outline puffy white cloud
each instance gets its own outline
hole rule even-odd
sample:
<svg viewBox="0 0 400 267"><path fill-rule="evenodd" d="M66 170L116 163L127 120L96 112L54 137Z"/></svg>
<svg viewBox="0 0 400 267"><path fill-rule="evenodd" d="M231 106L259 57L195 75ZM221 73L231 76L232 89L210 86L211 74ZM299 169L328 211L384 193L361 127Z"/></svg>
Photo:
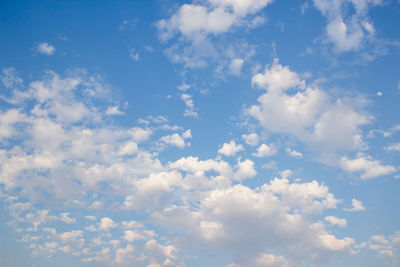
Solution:
<svg viewBox="0 0 400 267"><path fill-rule="evenodd" d="M269 156L275 155L277 152L277 150L274 144L272 142L270 145L262 144L257 149L257 153L253 153L252 155L259 158Z"/></svg>
<svg viewBox="0 0 400 267"><path fill-rule="evenodd" d="M232 75L239 76L241 73L242 68L244 61L243 59L239 58L234 58L233 60L232 58L230 65L229 64L229 69Z"/></svg>
<svg viewBox="0 0 400 267"><path fill-rule="evenodd" d="M151 174L147 177L139 180L133 181L133 185L135 189L135 192L125 198L124 205L128 208L138 210L145 208L150 209L158 209L167 205L171 202L173 197L170 193L175 188L184 187L181 174L175 170L171 172L163 172Z"/></svg>
<svg viewBox="0 0 400 267"><path fill-rule="evenodd" d="M183 148L189 144L185 143L185 139L187 139L192 138L191 134L191 130L188 130L181 134L181 135L177 133L171 134L173 135L168 135L161 137L159 141L162 146L162 144L166 145L170 145L175 146L181 148Z"/></svg>
<svg viewBox="0 0 400 267"><path fill-rule="evenodd" d="M125 231L124 239L125 239L130 242L132 242L136 240L145 240L146 238L145 236L141 235L141 234L131 230L126 230L128 231Z"/></svg>
<svg viewBox="0 0 400 267"><path fill-rule="evenodd" d="M347 225L347 220L343 218L338 218L334 216L327 216L323 219L327 222L333 225L338 225L340 227L346 227Z"/></svg>
<svg viewBox="0 0 400 267"><path fill-rule="evenodd" d="M218 153L223 155L226 156L233 156L237 154L239 152L243 150L243 146L239 144L238 146L234 140L232 140L228 143L224 143L222 147L218 150Z"/></svg>
<svg viewBox="0 0 400 267"><path fill-rule="evenodd" d="M107 217L103 217L100 222L99 225L99 230L102 230L107 231L112 228L115 228L117 225L113 220Z"/></svg>
<svg viewBox="0 0 400 267"><path fill-rule="evenodd" d="M342 210L352 212L357 211L363 211L367 209L363 206L363 202L362 202L358 200L353 198L352 201L352 208L346 208Z"/></svg>
<svg viewBox="0 0 400 267"><path fill-rule="evenodd" d="M18 123L22 123L27 121L26 117L20 110L16 109L9 109L8 111L4 112L0 112L0 142L3 142L4 140L13 136L17 133L16 130L16 126Z"/></svg>
<svg viewBox="0 0 400 267"><path fill-rule="evenodd" d="M242 181L240 180L251 178L257 174L257 173L254 167L254 162L248 159L244 160L245 161L240 161L240 159L239 159L236 166L236 172L234 176L232 177L236 180Z"/></svg>
<svg viewBox="0 0 400 267"><path fill-rule="evenodd" d="M123 144L118 152L119 155L130 155L135 154L138 150L138 148L137 143L130 141L126 142L128 143Z"/></svg>
<svg viewBox="0 0 400 267"><path fill-rule="evenodd" d="M302 153L295 150L293 150L290 148L286 148L286 151L289 156L297 158L302 158L303 156L303 154Z"/></svg>
<svg viewBox="0 0 400 267"><path fill-rule="evenodd" d="M382 3L382 0L314 0L314 5L327 19L328 23L326 27L326 31L329 41L333 43L336 51L339 52L345 52L354 50L358 50L362 47L363 42L366 38L374 36L375 30L373 24L369 20L367 16L368 11L371 7Z"/></svg>
<svg viewBox="0 0 400 267"><path fill-rule="evenodd" d="M179 42L166 50L166 54L170 57L173 62L184 62L186 67L200 67L207 66L207 59L216 59L221 56L230 60L233 59L232 70L234 75L238 74L242 63L238 59L243 57L236 53L232 56L224 57L226 46L220 49L215 47L219 45L213 39L220 34L227 33L236 28L242 27L253 28L265 22L265 18L255 14L272 2L272 0L244 1L223 1L207 0L205 1L195 1L191 4L184 4L168 19L161 20L156 23L159 33L160 39L166 41L177 35Z"/></svg>
<svg viewBox="0 0 400 267"><path fill-rule="evenodd" d="M129 134L135 142L140 142L148 140L149 138L153 133L154 132L150 129L145 129L138 127L132 127L128 132Z"/></svg>
<svg viewBox="0 0 400 267"><path fill-rule="evenodd" d="M362 172L361 177L363 179L369 179L384 175L387 175L395 172L398 170L394 166L388 165L383 165L377 160L373 160L368 157L360 157L353 160L348 159L347 157L343 157L340 162L340 166L346 171L351 172Z"/></svg>
<svg viewBox="0 0 400 267"><path fill-rule="evenodd" d="M184 102L186 106L186 107L185 111L183 115L187 117L198 117L198 113L195 110L194 102L191 95L187 94L188 93L183 93L182 95L181 93L181 98Z"/></svg>
<svg viewBox="0 0 400 267"><path fill-rule="evenodd" d="M136 52L137 51L133 48L130 49L130 53L129 55L132 60L137 61L139 60L139 54L140 53Z"/></svg>
<svg viewBox="0 0 400 267"><path fill-rule="evenodd" d="M142 228L145 226L141 223L133 220L129 221L124 221L121 223L124 228L132 229L137 228Z"/></svg>
<svg viewBox="0 0 400 267"><path fill-rule="evenodd" d="M252 133L248 134L244 134L243 133L242 138L246 143L247 144L252 146L256 146L257 145L259 141L259 137L257 133Z"/></svg>
<svg viewBox="0 0 400 267"><path fill-rule="evenodd" d="M95 87L88 85L85 76L60 78L57 74L51 74L45 79L14 95L13 100L22 108L17 110L25 116L11 121L10 126L23 119L23 136L19 136L14 129L3 140L16 139L15 143L0 150L0 180L8 185L4 190L21 188L19 196L27 198L33 201L24 203L11 200L9 210L14 216L13 227L28 236L23 237L37 255L51 255L62 252L78 256L85 262L97 261L107 266L183 266L178 249L188 244L194 248L209 248L226 255L240 255L234 260L245 266L288 266L292 259L309 260L308 255L316 255L337 251L350 251L354 244L350 237L340 239L327 232L322 223L313 221L316 214L335 208L339 202L320 181L290 183L288 171L258 187L251 188L241 182L257 175L254 161L239 158L232 165L222 160L220 155L213 159L187 156L163 164L157 157L159 143L173 145L186 146L187 139L192 137L191 131L174 128L177 136L160 134L160 139L149 140L154 131L171 130L162 127L167 120L163 117L147 117L146 127L153 123L157 124L157 128L126 128L106 125L103 119L106 112L91 105L92 99L83 102L87 89L97 92ZM82 226L75 213L75 207L89 208L93 206L124 213L125 222L105 216L102 210L91 210L85 222L90 224ZM35 210L34 204L45 199L73 208L56 216L45 210ZM61 111L55 108L55 101L64 106L73 106L78 102L83 103L87 111L82 117L62 116ZM225 148L227 154L235 154L244 148L232 140ZM57 233L56 228L49 228L60 222L69 223L76 229ZM249 134L242 138L251 145L257 145L259 140L258 134ZM29 105L22 105L26 101L33 102L37 107L32 113ZM154 231L146 228L142 222L143 218L151 223ZM161 236L154 229L165 229L169 236ZM92 119L96 122L103 121L97 126L92 126ZM275 250L276 255L270 254L272 246ZM136 212L122 212L129 208ZM169 240L165 244L159 240Z"/></svg>
<svg viewBox="0 0 400 267"><path fill-rule="evenodd" d="M266 253L262 253L259 255L253 260L249 262L249 265L242 265L245 266L264 267L289 267L291 266L289 262L285 257Z"/></svg>
<svg viewBox="0 0 400 267"><path fill-rule="evenodd" d="M60 216L60 220L67 224L72 224L76 223L76 219L74 218L69 217L70 214L68 213L61 213Z"/></svg>
<svg viewBox="0 0 400 267"><path fill-rule="evenodd" d="M262 127L270 133L283 134L290 134L303 142L318 155L318 158L321 162L339 166L348 172L363 172L361 178L367 179L392 173L397 169L390 165L382 165L378 160L362 157L352 160L342 155L349 152L360 150L364 145L361 126L371 122L371 118L356 106L352 106L350 102L345 99L332 100L328 94L316 87L306 87L305 82L300 79L299 75L288 68L279 64L276 59L271 66L266 68L265 72L253 76L252 83L257 86L267 91L257 99L259 103L247 109L246 113L257 119Z"/></svg>
<svg viewBox="0 0 400 267"><path fill-rule="evenodd" d="M122 115L125 113L121 111L120 111L118 106L111 106L113 107L108 107L106 111L106 114L109 115Z"/></svg>
<svg viewBox="0 0 400 267"><path fill-rule="evenodd" d="M397 258L400 246L400 231L396 231L393 235L387 237L380 235L375 235L371 236L369 241L367 242L368 246L369 249L377 252L379 257L380 257L393 260L394 263L396 258Z"/></svg>
<svg viewBox="0 0 400 267"><path fill-rule="evenodd" d="M400 143L394 143L396 144L392 144L390 145L385 147L384 149L390 151L400 151Z"/></svg>
<svg viewBox="0 0 400 267"><path fill-rule="evenodd" d="M262 9L272 1L270 0L254 1L234 1L208 0L205 5L189 4L182 5L176 13L169 20L162 20L157 23L157 26L160 32L160 38L165 40L170 38L177 32L188 38L195 40L201 38L202 35L226 33L234 24L243 23L243 18Z"/></svg>
<svg viewBox="0 0 400 267"><path fill-rule="evenodd" d="M77 245L81 246L84 241L82 238L83 236L83 231L77 230L72 230L74 231L66 232L62 233L57 235L57 239L58 239L63 243L74 243L78 242L79 244Z"/></svg>
<svg viewBox="0 0 400 267"><path fill-rule="evenodd" d="M176 258L175 254L177 251L178 250L174 247L170 245L166 246L164 246L158 243L156 240L152 239L145 244L145 245L144 249L151 255L155 258L158 259L163 257L167 258L174 259Z"/></svg>
<svg viewBox="0 0 400 267"><path fill-rule="evenodd" d="M4 87L9 88L16 88L20 87L23 83L23 81L18 75L17 71L12 67L8 68L4 68L2 71L3 74L0 75L0 80Z"/></svg>
<svg viewBox="0 0 400 267"><path fill-rule="evenodd" d="M48 42L42 42L44 43L40 43L37 47L37 51L41 54L48 55L53 55L55 51L55 47L53 45L46 43Z"/></svg>
<svg viewBox="0 0 400 267"><path fill-rule="evenodd" d="M327 249L334 251L348 251L352 252L352 248L355 244L355 240L347 237L343 239L338 239L333 235L327 233L319 236L319 240L323 246Z"/></svg>

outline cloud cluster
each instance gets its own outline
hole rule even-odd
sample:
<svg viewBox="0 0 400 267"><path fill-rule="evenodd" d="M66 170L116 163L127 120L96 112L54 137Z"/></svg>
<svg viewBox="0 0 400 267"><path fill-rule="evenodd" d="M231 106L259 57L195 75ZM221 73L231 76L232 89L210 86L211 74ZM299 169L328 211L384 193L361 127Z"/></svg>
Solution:
<svg viewBox="0 0 400 267"><path fill-rule="evenodd" d="M291 135L307 145L308 149L318 154L319 160L326 163L338 166L349 172L362 172L361 179L367 179L396 172L396 168L390 165L383 165L378 161L360 156L353 160L350 160L342 154L360 151L365 145L361 127L371 122L371 117L344 98L334 99L324 91L315 86L306 86L305 81L300 79L299 75L288 67L280 65L276 58L272 65L265 68L264 73L259 73L253 76L252 81L253 85L266 90L258 99L258 104L250 106L245 112L256 119L265 130L270 133ZM300 157L298 153L291 154ZM289 155L292 150L288 150Z"/></svg>
<svg viewBox="0 0 400 267"><path fill-rule="evenodd" d="M9 224L22 238L34 255L50 257L62 253L75 256L84 262L98 262L108 266L185 266L185 250L190 247L194 252L212 249L227 256L229 266L297 266L309 261L320 261L337 252L356 253L357 243L353 237L339 237L327 228L333 225L345 227L347 220L329 215L330 210L339 208L341 201L334 196L326 185L316 180L305 182L290 178L291 171L284 171L280 177L264 177L258 186L249 187L246 182L258 175L255 163L245 156L245 147L232 140L215 149L215 157L203 159L195 156L178 157L165 162L160 155L171 147L186 148L192 135L192 130L166 124L168 120L162 116L151 116L138 121L146 127L134 125L122 127L109 123L110 110L117 105L105 98L107 87L102 78L79 71L63 77L50 71L40 80L31 82L27 88L15 87L11 95L3 96L11 107L1 111L0 138L2 146L0 153L0 182L3 186L1 195L13 219ZM254 113L266 129L290 133L308 143L307 135L316 135L310 128L339 104L329 103L329 97L318 89L305 89L297 74L276 63L263 74L254 77L254 83L266 89L266 97L274 97L284 115L279 123L261 110L274 107L258 106L261 113ZM326 100L324 108L317 105L319 111L305 110L291 114L293 108L289 103L299 101L308 107L308 90L314 90ZM257 148L256 157L272 156L277 152L274 144L262 144ZM255 147L260 141L257 134L242 135L246 143ZM243 155L230 163L219 156L234 156L243 151ZM287 95L294 84L303 89L294 95ZM362 209L362 203L353 201L353 211ZM355 125L348 133L351 137L359 132ZM295 120L297 125L284 125ZM49 209L41 208L44 202ZM324 220L316 219L323 214ZM112 211L106 216L103 211Z"/></svg>
<svg viewBox="0 0 400 267"><path fill-rule="evenodd" d="M315 6L327 19L328 23L326 27L326 33L329 41L333 43L334 47L337 52L344 52L358 50L363 46L364 39L374 37L375 33L375 29L373 24L368 17L368 10L373 6L382 4L382 0L313 0Z"/></svg>
<svg viewBox="0 0 400 267"><path fill-rule="evenodd" d="M211 59L217 61L219 69L226 68L233 75L239 76L244 62L244 58L251 54L252 49L248 47L236 47L227 51L227 46L219 47L218 43L212 40L217 36L232 32L237 28L253 28L265 22L265 18L256 14L274 1L272 0L252 0L248 1L236 0L203 0L201 1L195 1L191 4L184 4L168 19L161 20L156 23L159 33L159 38L165 42L177 36L177 43L164 51L173 62L184 63L186 67L203 67L207 65L207 61ZM233 48L231 42L228 47Z"/></svg>

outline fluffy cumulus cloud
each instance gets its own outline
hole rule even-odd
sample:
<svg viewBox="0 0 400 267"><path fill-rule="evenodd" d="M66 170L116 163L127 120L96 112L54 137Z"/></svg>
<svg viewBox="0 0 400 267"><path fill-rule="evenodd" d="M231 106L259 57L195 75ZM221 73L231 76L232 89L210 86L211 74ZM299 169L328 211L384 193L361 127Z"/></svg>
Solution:
<svg viewBox="0 0 400 267"><path fill-rule="evenodd" d="M217 35L228 31L234 26L239 26L251 22L247 20L247 16L252 15L262 9L267 5L273 1L271 0L263 0L259 1L255 0L248 1L234 0L209 0L196 3L182 5L176 13L169 19L159 21L157 24L162 39L170 39L174 34L178 33L194 41L194 42L206 37L207 35L212 34Z"/></svg>
<svg viewBox="0 0 400 267"><path fill-rule="evenodd" d="M42 42L44 43L40 43L37 47L37 52L44 55L48 55L49 56L54 54L56 49L55 48L53 45L46 43L48 42Z"/></svg>
<svg viewBox="0 0 400 267"><path fill-rule="evenodd" d="M178 157L165 162L160 155L173 147L187 149L193 131L179 126L167 126L168 119L162 116L153 116L138 120L144 127L130 125L123 127L107 123L110 114L105 107L116 107L107 96L107 86L101 77L78 71L64 77L49 71L42 79L31 82L27 88L17 87L8 95L1 96L11 107L1 112L0 182L3 186L1 196L12 219L8 224L18 233L33 255L51 257L61 253L77 257L84 263L96 262L108 266L185 266L188 247L191 254L210 249L227 258L229 266L298 266L311 261L317 263L329 258L332 253L356 253L361 245L351 236L335 236L333 229L347 225L347 220L329 214L331 210L339 209L341 203L324 183L314 180L303 182L287 170L278 177L266 177L257 172L255 161L245 157L245 147L233 140L222 145L212 159L193 156ZM274 132L285 131L312 146L309 136L317 136L312 127L339 104L329 102L329 97L315 88L307 89L295 73L276 63L266 73L255 77L252 82L268 90L264 98L273 97L278 106L263 106L263 101L258 105L250 108L250 113L258 118L265 128ZM253 156L258 157L273 156L277 151L274 144L261 144ZM254 150L260 139L257 133L243 134L243 140ZM327 101L324 107L308 103L308 97L314 93ZM277 107L284 113L278 122L263 112L264 108L273 113ZM62 211L40 208L41 203L63 207ZM304 108L294 115L292 101L302 103ZM354 200L351 211L362 210L363 204ZM346 132L352 137L358 135L357 125ZM261 175L260 183L251 187L246 184ZM295 94L287 94L296 84L301 89ZM373 238L365 247L373 249L377 238ZM239 13L245 7L229 7ZM95 102L105 102L100 109ZM351 137L343 136L345 144ZM397 243L397 238L393 236L391 243ZM315 106L323 115L313 111ZM285 125L295 120L296 125ZM242 156L231 159L240 152Z"/></svg>
<svg viewBox="0 0 400 267"><path fill-rule="evenodd" d="M218 153L223 155L226 156L233 156L237 153L243 150L243 146L239 144L235 144L237 143L233 140L228 143L224 143L220 149L219 148Z"/></svg>
<svg viewBox="0 0 400 267"><path fill-rule="evenodd" d="M244 134L243 133L242 138L248 145L255 146L257 145L259 141L259 137L257 133L252 133L248 134Z"/></svg>
<svg viewBox="0 0 400 267"><path fill-rule="evenodd" d="M333 43L336 51L339 52L345 52L355 50L359 50L362 46L365 39L372 38L375 34L375 29L373 24L368 17L368 10L373 6L382 4L382 0L314 0L314 5L327 19L328 23L326 27L326 33L329 41Z"/></svg>
<svg viewBox="0 0 400 267"><path fill-rule="evenodd" d="M220 47L212 41L216 36L234 31L237 28L252 28L257 26L264 22L266 19L256 14L270 4L274 0L253 0L249 1L235 0L206 0L202 1L195 1L191 4L184 4L168 19L161 20L156 23L159 33L160 40L167 41L177 36L180 41L165 51L172 61L177 62L184 63L186 67L201 67L207 65L207 59L218 58L226 52L226 47ZM240 75L242 66L244 61L242 56L249 53L248 48L245 54L236 53L229 57L230 61L226 66L233 75Z"/></svg>
<svg viewBox="0 0 400 267"><path fill-rule="evenodd" d="M343 169L349 172L361 172L361 179L369 179L374 178L378 176L386 175L394 173L397 169L393 166L389 165L383 165L377 160L373 160L368 157L360 157L353 160L348 159L347 157L342 157L340 164Z"/></svg>
<svg viewBox="0 0 400 267"><path fill-rule="evenodd" d="M254 75L252 79L253 85L266 91L258 99L258 104L250 106L245 113L255 118L266 131L273 134L287 134L295 137L306 144L310 150L317 154L320 161L329 164L339 166L344 170L350 172L362 172L361 179L367 179L393 173L397 169L390 165L382 165L379 160L374 160L369 157L363 157L351 160L342 155L361 150L364 146L362 126L371 122L371 117L357 106L346 99L334 99L324 91L315 86L306 86L305 80L301 80L299 75L288 67L281 65L276 58L272 65L266 68L264 72ZM286 151L293 156L301 157L302 154L294 153L290 149Z"/></svg>
<svg viewBox="0 0 400 267"><path fill-rule="evenodd" d="M352 201L352 207L350 208L344 208L345 211L353 212L358 211L362 211L366 210L366 209L363 204L364 203L358 200L353 198Z"/></svg>
<svg viewBox="0 0 400 267"><path fill-rule="evenodd" d="M257 148L257 152L252 154L254 155L253 156L261 158L262 157L271 156L276 154L277 152L277 150L274 144L272 142L270 145L262 144Z"/></svg>

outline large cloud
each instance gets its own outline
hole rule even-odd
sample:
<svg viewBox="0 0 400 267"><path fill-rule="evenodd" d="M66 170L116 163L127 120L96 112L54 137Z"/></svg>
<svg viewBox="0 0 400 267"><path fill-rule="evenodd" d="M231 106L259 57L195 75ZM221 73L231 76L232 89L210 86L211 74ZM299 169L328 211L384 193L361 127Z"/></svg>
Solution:
<svg viewBox="0 0 400 267"><path fill-rule="evenodd" d="M366 38L373 37L375 33L375 30L367 15L369 8L375 5L381 4L382 0L314 0L314 5L327 19L328 23L326 27L326 33L329 41L333 43L334 47L337 52L345 52L355 50L359 50L363 45Z"/></svg>
<svg viewBox="0 0 400 267"><path fill-rule="evenodd" d="M1 123L0 180L3 186L1 196L13 219L9 223L35 255L51 257L59 253L73 255L85 262L98 262L108 266L183 266L186 249L194 248L194 252L210 248L222 253L229 261L241 266L257 266L295 265L310 260L308 255L314 255L314 260L334 252L353 252L357 242L351 237L338 237L326 228L325 222L316 218L323 215L330 224L339 222L331 217L328 210L337 208L340 203L324 184L318 181L302 182L290 179L285 171L283 175L250 187L257 172L254 161L239 157L231 163L222 160L215 147L215 158L181 157L164 163L159 157L169 144L184 149L192 135L190 130L166 125L166 117L149 117L145 127L132 126L120 127L108 123L107 108L115 105L101 97L108 86L98 77L80 73L63 77L50 71L43 79L31 83L27 89L16 88L10 96L4 96L11 108L0 112L3 119ZM318 89L312 89L328 103L325 107L315 104L299 116L283 105L294 96L307 104L309 100L302 83L295 72L276 64L264 74L253 80L262 87L284 106L277 106L287 113L279 123L261 112L264 107L260 106L259 118L265 128L295 135L309 143L307 136L315 134L311 127L321 121L320 111L324 114L337 104L329 102L329 97ZM245 148L233 142L222 149L227 156ZM272 146L261 145L260 156L270 155ZM252 146L258 143L258 134L245 137ZM293 96L288 95L297 84L302 91ZM358 128L353 126L349 133L357 134ZM284 125L298 119L296 126ZM280 82L281 74L290 81Z"/></svg>
<svg viewBox="0 0 400 267"><path fill-rule="evenodd" d="M373 162L375 171L364 166L368 159L352 161L342 157L343 154L360 151L365 147L361 127L371 122L372 117L345 98L334 99L324 91L315 86L307 86L297 73L282 65L275 59L272 65L266 68L264 73L259 73L253 76L252 81L253 85L266 90L258 99L258 104L250 106L245 112L257 119L262 127L269 133L286 134L294 136L307 145L309 149L317 153L320 161L342 167L345 171L363 171L362 178L370 178L395 172L394 166L382 166L379 161L368 161Z"/></svg>

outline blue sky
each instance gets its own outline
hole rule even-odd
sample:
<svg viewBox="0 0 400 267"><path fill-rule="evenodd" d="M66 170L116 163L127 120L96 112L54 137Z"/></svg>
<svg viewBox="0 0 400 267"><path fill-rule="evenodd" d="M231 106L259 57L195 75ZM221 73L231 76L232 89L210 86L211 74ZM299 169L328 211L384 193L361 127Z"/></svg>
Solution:
<svg viewBox="0 0 400 267"><path fill-rule="evenodd" d="M267 266L293 267L312 266L398 266L400 242L399 184L400 180L400 123L399 119L400 81L400 2L396 0L195 0L191 1L149 0L145 1L1 1L0 6L0 235L0 266L224 266L228 267Z"/></svg>

